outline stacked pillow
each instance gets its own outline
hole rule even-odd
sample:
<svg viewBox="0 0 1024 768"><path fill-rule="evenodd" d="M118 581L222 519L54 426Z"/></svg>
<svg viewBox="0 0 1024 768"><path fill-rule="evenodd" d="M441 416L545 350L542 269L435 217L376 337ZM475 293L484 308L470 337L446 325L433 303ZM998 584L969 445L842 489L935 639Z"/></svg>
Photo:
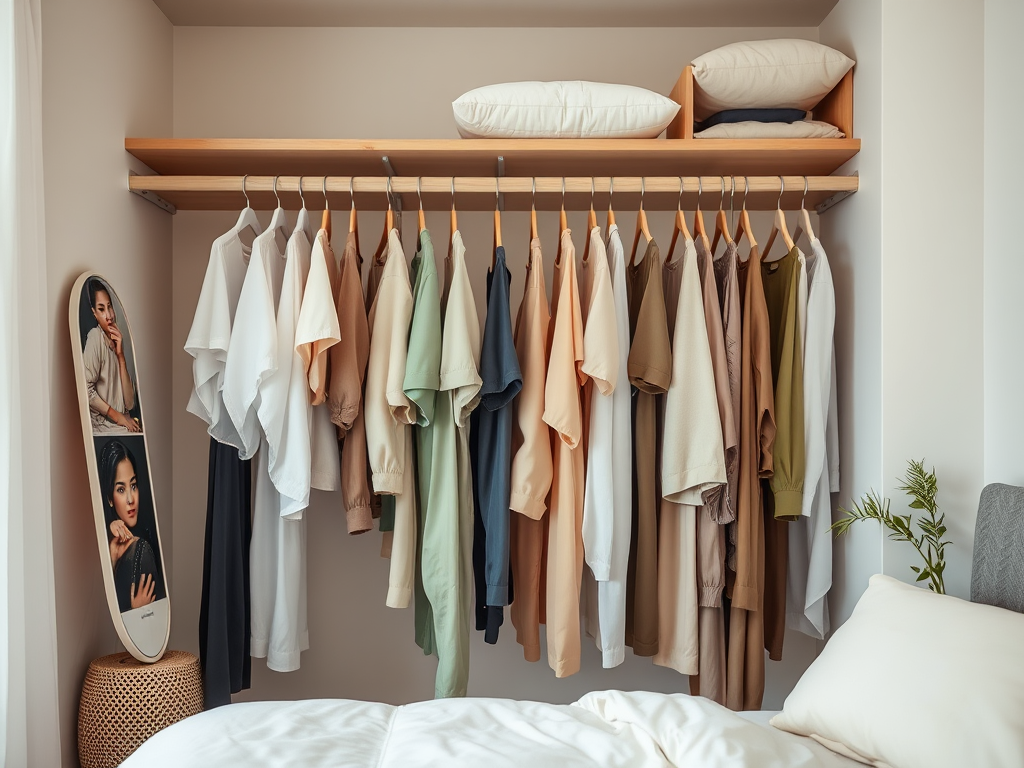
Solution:
<svg viewBox="0 0 1024 768"><path fill-rule="evenodd" d="M691 65L696 86L694 97L694 117L700 127L695 138L776 138L843 137L842 132L826 123L796 119L778 118L778 110L810 110L828 94L854 65L854 61L838 51L815 42L797 39L777 39L728 44L694 59ZM749 113L745 119L722 118L722 114L743 110Z"/></svg>

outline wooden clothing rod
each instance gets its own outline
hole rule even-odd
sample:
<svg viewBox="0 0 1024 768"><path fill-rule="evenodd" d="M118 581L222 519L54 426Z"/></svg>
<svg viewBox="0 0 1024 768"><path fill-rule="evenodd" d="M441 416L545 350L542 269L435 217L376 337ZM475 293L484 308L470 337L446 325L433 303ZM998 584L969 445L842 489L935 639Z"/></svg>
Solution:
<svg viewBox="0 0 1024 768"><path fill-rule="evenodd" d="M529 210L534 199L538 210L559 210L564 199L565 209L578 211L590 208L592 188L595 208L607 209L612 189L611 207L622 210L637 209L643 188L643 205L646 210L674 210L681 203L683 210L693 211L700 188L702 210L717 211L724 195L724 207L738 209L743 205L745 188L748 210L774 210L784 187L781 203L784 210L796 210L801 204L822 211L822 204L830 200L831 204L858 190L858 176L683 176L681 189L679 176L615 177L499 177L329 176L292 176L277 176L277 193L286 209L299 207L299 182L308 208L322 208L325 187L331 206L339 208L351 205L350 187L358 210L382 210L386 208L388 187L406 211L419 207L421 195L423 209L434 211L451 209L453 185L458 210L493 210L500 192L507 210ZM171 208L187 210L235 210L243 207L242 181L254 209L275 208L274 176L183 176L134 174L129 176L129 189L151 200L157 196Z"/></svg>

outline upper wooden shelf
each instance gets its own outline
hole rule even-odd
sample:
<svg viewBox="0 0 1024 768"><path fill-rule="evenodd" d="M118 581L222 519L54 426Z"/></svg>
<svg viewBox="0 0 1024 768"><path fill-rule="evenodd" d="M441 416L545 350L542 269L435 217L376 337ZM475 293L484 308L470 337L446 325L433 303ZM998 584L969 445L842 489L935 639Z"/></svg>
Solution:
<svg viewBox="0 0 1024 768"><path fill-rule="evenodd" d="M767 140L681 139L468 139L444 140L256 139L196 139L126 138L125 149L157 173L165 175L333 175L376 176L386 175L381 158L387 156L395 173L404 176L470 176L493 177L498 175L498 156L503 157L505 176L570 176L769 175L818 176L831 174L860 151L860 139L777 139Z"/></svg>

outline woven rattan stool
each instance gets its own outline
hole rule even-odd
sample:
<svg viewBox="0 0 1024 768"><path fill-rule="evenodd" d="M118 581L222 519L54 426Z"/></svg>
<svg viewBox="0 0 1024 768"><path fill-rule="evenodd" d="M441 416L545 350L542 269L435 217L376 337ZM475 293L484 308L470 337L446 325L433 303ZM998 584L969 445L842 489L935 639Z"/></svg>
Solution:
<svg viewBox="0 0 1024 768"><path fill-rule="evenodd" d="M153 664L141 663L126 652L102 657L91 662L84 683L80 701L78 729L79 756L82 768L115 768L154 733L203 709L202 675L199 660L194 654L178 651L167 651L161 660Z"/></svg>

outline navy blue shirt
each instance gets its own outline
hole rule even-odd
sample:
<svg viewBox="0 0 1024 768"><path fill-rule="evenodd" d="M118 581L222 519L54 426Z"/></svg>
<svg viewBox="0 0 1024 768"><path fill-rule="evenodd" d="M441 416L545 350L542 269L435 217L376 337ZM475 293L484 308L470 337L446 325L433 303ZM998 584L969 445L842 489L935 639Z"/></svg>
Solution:
<svg viewBox="0 0 1024 768"><path fill-rule="evenodd" d="M476 592L476 629L485 631L485 642L495 644L503 618L503 606L508 605L512 598L509 569L509 516L513 401L522 388L522 377L514 345L510 308L510 273L506 265L504 247L496 248L495 264L487 279L487 310L481 349L480 374L482 381L479 405L472 414L470 437L475 509L473 557Z"/></svg>

